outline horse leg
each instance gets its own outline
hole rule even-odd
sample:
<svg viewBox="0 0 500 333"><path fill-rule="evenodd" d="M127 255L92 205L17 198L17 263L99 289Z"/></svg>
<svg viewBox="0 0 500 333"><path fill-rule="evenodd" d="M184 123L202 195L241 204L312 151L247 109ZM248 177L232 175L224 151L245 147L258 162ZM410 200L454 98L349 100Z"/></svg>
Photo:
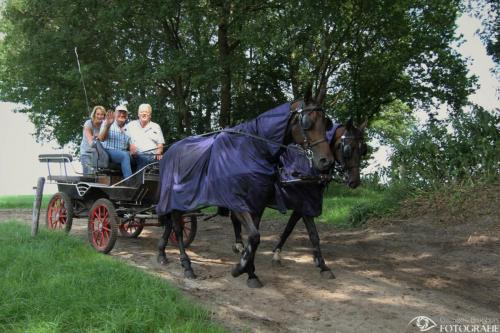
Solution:
<svg viewBox="0 0 500 333"><path fill-rule="evenodd" d="M160 224L164 226L164 231L162 236L159 241L158 247L158 251L157 262L163 265L167 265L168 261L165 250L166 247L168 242L168 239L172 230L172 219L167 215L161 215L158 217Z"/></svg>
<svg viewBox="0 0 500 333"><path fill-rule="evenodd" d="M241 223L232 212L231 214L231 219L235 236L235 242L232 247L233 252L236 253L242 254L244 250L244 245L241 234Z"/></svg>
<svg viewBox="0 0 500 333"><path fill-rule="evenodd" d="M294 210L290 217L285 229L280 236L279 242L277 244L274 248L273 251L272 266L282 266L281 258L281 254L282 248L289 236L302 216L301 214Z"/></svg>
<svg viewBox="0 0 500 333"><path fill-rule="evenodd" d="M173 225L177 240L180 253L180 259L181 265L184 269L184 277L191 279L195 279L196 277L192 268L190 259L185 250L185 247L183 241L183 233L182 216L182 212L178 211L174 211L172 214Z"/></svg>
<svg viewBox="0 0 500 333"><path fill-rule="evenodd" d="M335 277L330 268L326 266L325 260L322 256L320 246L320 242L319 235L317 231L316 226L312 217L308 216L304 216L303 220L309 235L309 237L313 247L313 256L316 267L319 267L320 269L321 276L326 279L334 279Z"/></svg>
<svg viewBox="0 0 500 333"><path fill-rule="evenodd" d="M248 243L240 259L239 263L234 266L231 273L232 273L233 277L237 277L244 273L248 273L247 285L252 288L259 288L263 286L255 272L254 260L256 252L260 242L260 234L257 227L260 221L255 221L248 212L237 213L233 212L235 216L243 225L248 233Z"/></svg>

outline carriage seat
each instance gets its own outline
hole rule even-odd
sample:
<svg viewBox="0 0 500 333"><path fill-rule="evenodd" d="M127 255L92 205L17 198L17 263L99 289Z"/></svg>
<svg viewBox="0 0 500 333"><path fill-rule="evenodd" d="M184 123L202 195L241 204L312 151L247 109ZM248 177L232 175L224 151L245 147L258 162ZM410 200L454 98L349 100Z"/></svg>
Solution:
<svg viewBox="0 0 500 333"><path fill-rule="evenodd" d="M92 165L96 173L106 174L121 175L121 169L120 165L111 161L109 155L103 147L101 142L95 139L93 146L89 151L92 157Z"/></svg>

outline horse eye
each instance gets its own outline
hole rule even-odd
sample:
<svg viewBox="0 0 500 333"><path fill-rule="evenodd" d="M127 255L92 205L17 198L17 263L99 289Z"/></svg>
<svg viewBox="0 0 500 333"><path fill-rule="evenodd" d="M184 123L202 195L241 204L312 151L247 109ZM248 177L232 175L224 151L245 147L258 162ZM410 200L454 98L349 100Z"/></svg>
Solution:
<svg viewBox="0 0 500 333"><path fill-rule="evenodd" d="M326 116L325 130L327 131L331 130L333 126L333 122L331 118L327 117Z"/></svg>
<svg viewBox="0 0 500 333"><path fill-rule="evenodd" d="M300 119L300 124L303 130L310 130L313 126L313 122L309 114L301 114Z"/></svg>
<svg viewBox="0 0 500 333"><path fill-rule="evenodd" d="M352 149L350 145L345 145L343 149L343 155L345 159L349 159L351 157Z"/></svg>

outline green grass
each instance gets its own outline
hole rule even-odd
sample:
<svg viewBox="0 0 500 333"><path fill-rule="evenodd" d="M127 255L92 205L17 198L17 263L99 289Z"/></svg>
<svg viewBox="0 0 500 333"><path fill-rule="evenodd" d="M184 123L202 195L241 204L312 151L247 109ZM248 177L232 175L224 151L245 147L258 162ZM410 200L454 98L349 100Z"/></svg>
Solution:
<svg viewBox="0 0 500 333"><path fill-rule="evenodd" d="M316 218L316 222L332 224L343 227L348 227L357 226L365 222L369 217L387 214L397 209L401 200L407 195L407 191L404 187L397 185L390 187L386 187L370 183L364 183L359 187L355 189L351 189L342 184L331 183L326 190L323 203L323 211L321 216ZM264 216L265 219L275 219L287 222L291 212L285 215L271 209L266 209Z"/></svg>
<svg viewBox="0 0 500 333"><path fill-rule="evenodd" d="M0 209L23 208L33 208L34 195L14 195L10 196L0 196ZM43 196L42 203L42 208L46 208L50 199L52 196L52 194L48 194Z"/></svg>
<svg viewBox="0 0 500 333"><path fill-rule="evenodd" d="M368 182L364 182L356 189L351 189L342 184L332 183L329 185L325 193L323 205L323 213L316 222L333 224L344 227L356 226L365 222L369 217L387 214L395 210L399 206L399 202L408 194L408 190L403 186L395 184L390 187L386 187ZM34 196L24 195L22 196L0 196L0 208L32 208ZM282 214L275 210L266 208L263 218L277 220L287 222L291 211L287 214ZM46 208L51 195L46 195L43 197L42 208ZM207 214L213 214L217 211L215 207L210 207L202 210Z"/></svg>
<svg viewBox="0 0 500 333"><path fill-rule="evenodd" d="M97 253L77 239L64 233L50 232L43 229L37 237L31 238L28 226L10 221L6 223L0 223L0 316L0 332L182 332L223 332L223 330L211 321L209 313L198 305L188 301L165 281L103 255Z"/></svg>

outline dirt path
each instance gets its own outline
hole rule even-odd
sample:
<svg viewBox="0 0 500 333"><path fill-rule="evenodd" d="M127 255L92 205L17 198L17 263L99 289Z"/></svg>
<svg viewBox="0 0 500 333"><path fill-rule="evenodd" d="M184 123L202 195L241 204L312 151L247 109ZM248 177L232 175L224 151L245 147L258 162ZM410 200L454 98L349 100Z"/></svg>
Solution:
<svg viewBox="0 0 500 333"><path fill-rule="evenodd" d="M148 228L137 240L120 238L110 255L162 277L183 290L185 294L204 304L213 311L215 319L232 331L273 332L419 332L418 328L408 324L415 316L426 315L439 324L467 323L475 320L496 325L500 333L500 202L496 193L492 205L468 221L452 216L444 217L431 210L420 216L373 222L363 229L351 230L339 230L323 225L319 227L325 259L338 278L334 280L324 280L313 265L305 228L300 224L283 250L284 267L276 268L271 265L271 249L283 227L282 222L262 221L262 236L256 262L256 272L265 286L258 290L247 288L246 277L233 278L230 274L231 266L239 259L231 252L232 234L229 220L222 218L199 223L196 239L189 251L195 272L200 276L197 280L185 280L178 259L178 251L170 246L168 250L170 262L167 266L159 266L155 259L160 228ZM0 220L15 218L31 221L30 210L0 211ZM85 239L85 220L75 220L72 233Z"/></svg>

